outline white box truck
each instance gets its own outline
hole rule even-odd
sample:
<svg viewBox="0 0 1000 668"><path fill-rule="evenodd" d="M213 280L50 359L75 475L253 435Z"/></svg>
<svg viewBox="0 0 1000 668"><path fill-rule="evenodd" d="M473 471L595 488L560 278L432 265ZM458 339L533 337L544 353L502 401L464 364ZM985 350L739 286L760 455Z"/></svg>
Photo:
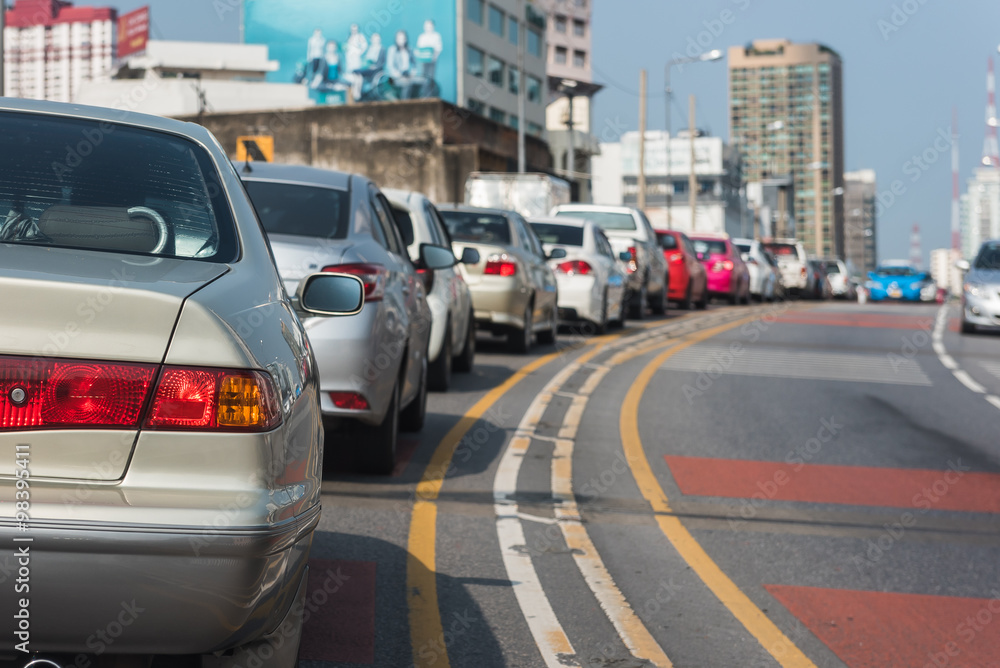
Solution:
<svg viewBox="0 0 1000 668"><path fill-rule="evenodd" d="M526 217L547 216L554 207L570 203L571 195L570 184L566 181L546 174L536 173L518 174L514 173L473 172L467 179L466 186L465 203L472 206L516 211Z"/></svg>

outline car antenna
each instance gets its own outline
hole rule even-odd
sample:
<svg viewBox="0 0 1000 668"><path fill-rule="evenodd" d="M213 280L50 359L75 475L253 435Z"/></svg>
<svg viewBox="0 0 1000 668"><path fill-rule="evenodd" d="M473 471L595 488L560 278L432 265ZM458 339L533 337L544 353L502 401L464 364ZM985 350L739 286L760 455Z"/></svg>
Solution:
<svg viewBox="0 0 1000 668"><path fill-rule="evenodd" d="M246 174L250 174L254 171L250 165L251 161L249 155L246 159L245 164L242 170L242 173Z"/></svg>

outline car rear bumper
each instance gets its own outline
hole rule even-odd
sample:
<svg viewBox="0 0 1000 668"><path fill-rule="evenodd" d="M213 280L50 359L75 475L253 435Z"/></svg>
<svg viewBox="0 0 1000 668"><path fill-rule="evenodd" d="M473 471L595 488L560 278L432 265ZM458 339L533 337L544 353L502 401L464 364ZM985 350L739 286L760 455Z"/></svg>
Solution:
<svg viewBox="0 0 1000 668"><path fill-rule="evenodd" d="M484 277L470 287L476 321L479 325L523 328L528 295L514 278Z"/></svg>
<svg viewBox="0 0 1000 668"><path fill-rule="evenodd" d="M5 545L1 571L12 596L5 596L0 631L0 651L11 652L20 640L16 633L21 602L12 599L25 597L30 616L27 620L31 651L95 654L202 654L240 646L272 632L290 609L306 568L314 528L319 518L319 505L313 511L277 526L219 530L194 527L162 527L66 522L33 523L29 531L21 534L9 521L0 526L0 544ZM15 594L20 579L29 589ZM30 538L32 542L13 542L18 538ZM15 550L27 550L27 554L15 555Z"/></svg>
<svg viewBox="0 0 1000 668"><path fill-rule="evenodd" d="M567 320L586 320L596 323L600 323L602 304L599 297L595 296L595 278L591 276L572 276L558 275L557 279L558 293L558 305L560 312L560 317ZM572 311L573 315L568 314Z"/></svg>
<svg viewBox="0 0 1000 668"><path fill-rule="evenodd" d="M734 292L732 272L709 272L707 280L707 287L710 292L718 294L731 294Z"/></svg>

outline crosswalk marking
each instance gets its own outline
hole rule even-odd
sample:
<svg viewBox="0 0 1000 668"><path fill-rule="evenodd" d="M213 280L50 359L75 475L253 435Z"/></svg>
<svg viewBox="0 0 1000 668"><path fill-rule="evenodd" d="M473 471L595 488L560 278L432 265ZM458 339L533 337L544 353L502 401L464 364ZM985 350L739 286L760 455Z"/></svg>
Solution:
<svg viewBox="0 0 1000 668"><path fill-rule="evenodd" d="M702 344L685 350L668 360L661 368L671 370L704 373L711 377L727 374L804 379L862 382L904 385L930 386L933 384L916 361L899 355L884 355L790 351L781 351L743 346L734 353L728 345L710 345Z"/></svg>

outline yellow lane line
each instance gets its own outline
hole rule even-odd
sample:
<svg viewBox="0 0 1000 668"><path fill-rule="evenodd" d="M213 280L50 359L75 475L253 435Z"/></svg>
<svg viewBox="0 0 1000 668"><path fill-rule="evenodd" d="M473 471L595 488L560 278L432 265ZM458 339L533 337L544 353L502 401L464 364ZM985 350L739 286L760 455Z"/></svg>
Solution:
<svg viewBox="0 0 1000 668"><path fill-rule="evenodd" d="M681 522L673 514L667 497L659 484L646 456L639 433L638 414L641 399L656 372L666 360L685 349L719 334L756 320L756 316L718 326L693 335L657 356L643 368L625 397L620 416L620 433L626 458L642 494L657 515L657 521L663 533L682 557L712 592L783 668L815 668L813 662L786 636L716 564Z"/></svg>

